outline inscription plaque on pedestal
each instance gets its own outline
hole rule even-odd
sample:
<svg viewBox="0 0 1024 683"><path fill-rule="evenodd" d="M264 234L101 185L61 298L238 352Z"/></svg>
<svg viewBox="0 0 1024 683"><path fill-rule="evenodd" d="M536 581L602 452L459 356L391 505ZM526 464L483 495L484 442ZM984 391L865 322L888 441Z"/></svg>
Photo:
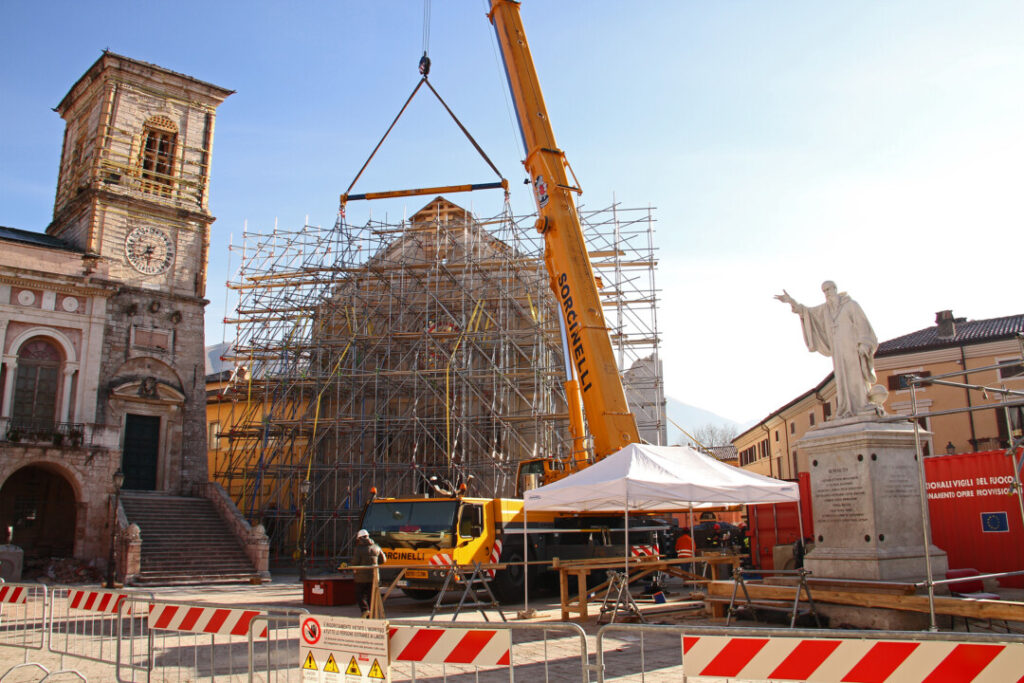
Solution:
<svg viewBox="0 0 1024 683"><path fill-rule="evenodd" d="M926 575L919 482L912 426L871 420L830 423L809 431L799 444L809 455L814 520L815 546L805 559L805 567L819 577L880 580L918 580ZM947 568L945 553L930 544L934 575L941 576Z"/></svg>

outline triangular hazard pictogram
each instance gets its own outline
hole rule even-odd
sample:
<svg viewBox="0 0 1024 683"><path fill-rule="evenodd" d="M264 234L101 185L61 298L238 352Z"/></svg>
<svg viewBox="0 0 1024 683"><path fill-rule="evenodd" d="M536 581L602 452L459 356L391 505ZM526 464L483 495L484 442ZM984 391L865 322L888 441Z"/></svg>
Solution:
<svg viewBox="0 0 1024 683"><path fill-rule="evenodd" d="M377 679L384 680L385 676L379 664L377 659L374 659L373 663L368 673L368 677Z"/></svg>
<svg viewBox="0 0 1024 683"><path fill-rule="evenodd" d="M302 669L315 670L319 670L316 664L311 651L309 651L303 665Z"/></svg>
<svg viewBox="0 0 1024 683"><path fill-rule="evenodd" d="M346 675L362 676L361 672L354 656L350 660L349 664L346 671Z"/></svg>
<svg viewBox="0 0 1024 683"><path fill-rule="evenodd" d="M323 672L340 673L340 671L332 654L330 654L323 668Z"/></svg>

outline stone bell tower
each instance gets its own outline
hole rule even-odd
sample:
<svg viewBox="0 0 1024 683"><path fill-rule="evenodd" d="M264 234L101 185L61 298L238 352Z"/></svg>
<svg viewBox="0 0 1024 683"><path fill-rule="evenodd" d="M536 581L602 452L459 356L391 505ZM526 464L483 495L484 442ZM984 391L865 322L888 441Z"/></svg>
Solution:
<svg viewBox="0 0 1024 683"><path fill-rule="evenodd" d="M204 326L205 289L210 227L214 220L208 205L215 110L232 91L147 63L105 51L55 108L66 123L53 220L46 232L84 251L86 261L103 262L110 280L120 287L108 303L101 362L101 382L97 398L96 422L119 427L125 488L187 493L193 483L207 481L205 429Z"/></svg>

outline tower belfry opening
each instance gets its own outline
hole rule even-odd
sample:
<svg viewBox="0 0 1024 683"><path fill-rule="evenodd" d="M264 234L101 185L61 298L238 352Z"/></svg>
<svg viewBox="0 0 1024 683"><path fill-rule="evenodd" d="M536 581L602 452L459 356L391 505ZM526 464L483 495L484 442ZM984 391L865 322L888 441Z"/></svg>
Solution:
<svg viewBox="0 0 1024 683"><path fill-rule="evenodd" d="M356 226L341 216L333 226L244 234L239 274L229 285L238 295L234 345L225 357L236 369L221 399L230 401L232 414L212 470L247 517L266 526L273 555L289 554L299 533L303 510L310 559L331 563L346 555L372 486L386 496L444 494L466 483L469 496L512 496L517 462L530 457L569 458L572 450L564 391L565 367L558 313L543 261L543 237L534 230L536 215L514 215L508 207L494 217L480 218L439 196L408 219L393 223L371 220ZM595 272L601 281L606 316L630 403L646 441L665 444L664 394L661 381L654 273L653 208L627 209L615 204L595 211L579 207Z"/></svg>

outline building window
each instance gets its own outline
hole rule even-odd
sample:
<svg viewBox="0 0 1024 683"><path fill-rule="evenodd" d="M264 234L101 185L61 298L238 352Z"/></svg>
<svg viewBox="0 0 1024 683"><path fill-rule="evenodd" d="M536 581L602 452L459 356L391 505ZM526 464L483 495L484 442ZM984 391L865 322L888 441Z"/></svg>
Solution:
<svg viewBox="0 0 1024 683"><path fill-rule="evenodd" d="M1011 379L1024 379L1024 363L1016 359L1010 360L1001 360L997 361L998 367L998 375L1000 380Z"/></svg>
<svg viewBox="0 0 1024 683"><path fill-rule="evenodd" d="M56 419L58 389L62 359L61 353L55 345L45 339L35 338L24 344L19 350L12 411L12 429L39 430L52 430Z"/></svg>
<svg viewBox="0 0 1024 683"><path fill-rule="evenodd" d="M1024 406L1012 406L1008 407L995 409L995 418L997 426L999 447L1005 448L1009 447L1011 440L1015 441L1021 437L1024 432Z"/></svg>
<svg viewBox="0 0 1024 683"><path fill-rule="evenodd" d="M815 424L815 415L813 411L809 413L809 424L812 428Z"/></svg>
<svg viewBox="0 0 1024 683"><path fill-rule="evenodd" d="M925 437L922 433L921 438L921 448L923 456L927 457L931 455L931 436ZM925 417L920 417L915 420L918 426L923 432L931 432L929 418Z"/></svg>
<svg viewBox="0 0 1024 683"><path fill-rule="evenodd" d="M775 429L774 436L776 442L778 442L780 440L780 436L778 428L776 431Z"/></svg>
<svg viewBox="0 0 1024 683"><path fill-rule="evenodd" d="M144 140L140 163L144 191L169 195L173 181L174 165L177 137L177 130L173 121L164 117L154 117L145 124L143 131Z"/></svg>
<svg viewBox="0 0 1024 683"><path fill-rule="evenodd" d="M832 414L831 403L826 401L822 404L823 412L823 417L826 422L830 418Z"/></svg>
<svg viewBox="0 0 1024 683"><path fill-rule="evenodd" d="M795 422L791 422L789 426L790 426L790 434L795 434Z"/></svg>
<svg viewBox="0 0 1024 683"><path fill-rule="evenodd" d="M911 377L918 377L923 378L930 377L932 373L926 370L907 372L892 375L888 377L888 388L890 391L907 390L911 387L909 381ZM927 386L927 384L920 384L919 387Z"/></svg>
<svg viewBox="0 0 1024 683"><path fill-rule="evenodd" d="M220 450L220 444L221 426L219 421L213 421L208 424L208 450Z"/></svg>

